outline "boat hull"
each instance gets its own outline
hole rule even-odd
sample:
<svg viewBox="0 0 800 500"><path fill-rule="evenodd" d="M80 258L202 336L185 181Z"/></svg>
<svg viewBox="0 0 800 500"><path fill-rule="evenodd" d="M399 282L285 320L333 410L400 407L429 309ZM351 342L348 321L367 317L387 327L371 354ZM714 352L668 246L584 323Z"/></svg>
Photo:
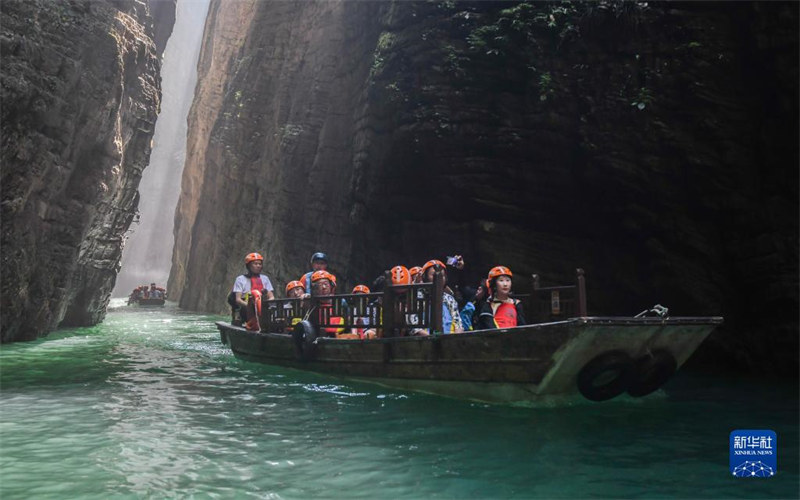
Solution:
<svg viewBox="0 0 800 500"><path fill-rule="evenodd" d="M317 339L313 345L296 341L291 335L253 332L221 322L217 323L223 343L229 345L234 355L241 359L374 382L389 386L492 402L538 401L547 398L567 398L579 394L577 379L582 369L596 356L609 352L622 352L634 359L640 359L655 351L668 351L674 359L677 367L681 366L723 318L584 318L505 329L479 331L464 334L363 340Z"/></svg>
<svg viewBox="0 0 800 500"><path fill-rule="evenodd" d="M165 299L140 299L130 304L131 305L137 305L141 307L163 307L165 304Z"/></svg>

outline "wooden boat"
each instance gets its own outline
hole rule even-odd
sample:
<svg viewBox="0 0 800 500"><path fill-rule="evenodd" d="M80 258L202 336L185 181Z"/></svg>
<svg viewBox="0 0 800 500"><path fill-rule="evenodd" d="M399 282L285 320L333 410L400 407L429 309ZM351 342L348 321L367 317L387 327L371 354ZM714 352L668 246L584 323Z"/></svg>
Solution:
<svg viewBox="0 0 800 500"><path fill-rule="evenodd" d="M146 307L164 307L166 300L166 290L162 287L155 287L154 283L150 286L154 288L158 293L150 293L152 289L144 285L140 286L134 289L129 296L127 304L130 306L135 305Z"/></svg>
<svg viewBox="0 0 800 500"><path fill-rule="evenodd" d="M483 401L516 403L568 399L580 394L593 401L604 401L626 392L637 397L651 393L667 381L724 318L718 317L669 317L660 305L635 317L587 316L583 270L578 269L577 284L542 288L534 275L534 290L526 302L537 323L512 328L476 331L460 334L441 334L443 278L438 272L433 283L387 288L381 293L269 301L259 314L260 331L254 331L218 321L221 339L241 359L363 380L388 386ZM325 335L325 330L378 327L382 338L368 339L343 339ZM403 336L411 326L433 330L431 336ZM305 318L292 328L293 318Z"/></svg>

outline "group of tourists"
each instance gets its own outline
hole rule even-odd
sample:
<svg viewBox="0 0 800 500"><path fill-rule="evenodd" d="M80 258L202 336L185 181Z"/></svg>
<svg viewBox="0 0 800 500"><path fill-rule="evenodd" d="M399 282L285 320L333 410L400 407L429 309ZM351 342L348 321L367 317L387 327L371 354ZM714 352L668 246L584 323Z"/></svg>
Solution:
<svg viewBox="0 0 800 500"><path fill-rule="evenodd" d="M351 294L365 294L382 291L386 284L398 287L420 283L433 283L436 270L443 271L444 283L442 302L442 323L443 333L456 334L477 330L514 327L526 324L521 302L512 295L512 271L504 266L496 266L489 271L487 278L476 287L453 291L447 284L447 265L459 271L464 268L464 259L459 255L446 258L447 264L435 258L421 266L406 267L399 264L388 271L388 282L384 275L379 276L373 283L372 289L364 284L358 284L352 289ZM261 300L275 300L275 291L270 280L263 272L263 256L258 253L249 253L245 258L246 273L237 277L228 298L229 305L241 316L234 321L254 330L260 328L258 314L248 313L248 304L252 303L254 296ZM311 256L310 265L311 269L297 280L289 281L284 289L286 298L324 297L336 294L337 277L327 270L328 258L325 253L317 252ZM355 328L348 330L333 325L323 329L324 333L339 338L373 338L382 336L380 328ZM429 329L415 327L420 321L414 314L406 314L405 322L407 327L401 335L430 335ZM334 318L327 317L329 325ZM294 324L303 318L295 318ZM285 307L293 307L287 303Z"/></svg>
<svg viewBox="0 0 800 500"><path fill-rule="evenodd" d="M162 287L156 286L156 283L151 283L149 287L145 284L137 287L129 294L128 304L138 302L143 299L166 299L166 289Z"/></svg>

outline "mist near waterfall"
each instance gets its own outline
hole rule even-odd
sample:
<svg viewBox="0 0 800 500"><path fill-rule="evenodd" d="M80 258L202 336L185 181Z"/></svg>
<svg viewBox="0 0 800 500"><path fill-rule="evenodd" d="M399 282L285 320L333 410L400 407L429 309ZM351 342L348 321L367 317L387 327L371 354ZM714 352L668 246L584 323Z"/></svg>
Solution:
<svg viewBox="0 0 800 500"><path fill-rule="evenodd" d="M166 46L162 63L162 95L161 110L156 123L150 163L144 171L139 187L139 221L132 224L123 252L121 267L112 296L125 297L138 285L154 282L165 286L170 271L172 250L174 241L173 234L174 211L180 192L180 183L185 159L187 130L187 115L193 99L197 75L196 67L208 8L210 0L177 0L175 26Z"/></svg>

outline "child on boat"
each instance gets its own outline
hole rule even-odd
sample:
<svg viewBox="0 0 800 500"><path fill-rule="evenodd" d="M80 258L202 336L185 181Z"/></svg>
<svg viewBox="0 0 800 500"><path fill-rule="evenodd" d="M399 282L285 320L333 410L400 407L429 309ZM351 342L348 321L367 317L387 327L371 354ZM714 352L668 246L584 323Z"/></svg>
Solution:
<svg viewBox="0 0 800 500"><path fill-rule="evenodd" d="M336 286L336 277L332 274L324 270L318 270L311 275L312 291L311 296L315 298L327 297L335 294ZM332 299L322 299L317 303L318 307L318 318L320 324L337 325L344 325L344 318L340 316L334 316L335 306ZM345 333L344 327L328 326L320 327L320 333L329 336L339 338L358 338L349 333Z"/></svg>
<svg viewBox="0 0 800 500"><path fill-rule="evenodd" d="M491 295L488 300L479 305L476 330L516 327L526 324L521 301L510 296L512 285L512 273L510 269L504 266L496 266L489 271L488 278L488 288Z"/></svg>
<svg viewBox="0 0 800 500"><path fill-rule="evenodd" d="M357 317L358 311L369 312L369 305L366 301L366 297L350 301L349 306L353 312L353 320L356 325L369 325L369 316L362 315ZM356 285L353 289L351 293L355 295L364 294L370 294L370 289L365 285ZM364 339L364 334L365 328L357 326L351 329L351 333L356 335L360 338Z"/></svg>
<svg viewBox="0 0 800 500"><path fill-rule="evenodd" d="M293 301L291 302L284 303L284 308L286 316L286 327L287 331L290 330L303 319L301 301ZM305 294L305 289L303 283L299 280L289 281L285 288L286 297L292 299L297 299L302 298Z"/></svg>
<svg viewBox="0 0 800 500"><path fill-rule="evenodd" d="M305 287L302 282L298 280L294 280L289 282L286 286L285 290L287 298L298 298L302 297L305 293Z"/></svg>

